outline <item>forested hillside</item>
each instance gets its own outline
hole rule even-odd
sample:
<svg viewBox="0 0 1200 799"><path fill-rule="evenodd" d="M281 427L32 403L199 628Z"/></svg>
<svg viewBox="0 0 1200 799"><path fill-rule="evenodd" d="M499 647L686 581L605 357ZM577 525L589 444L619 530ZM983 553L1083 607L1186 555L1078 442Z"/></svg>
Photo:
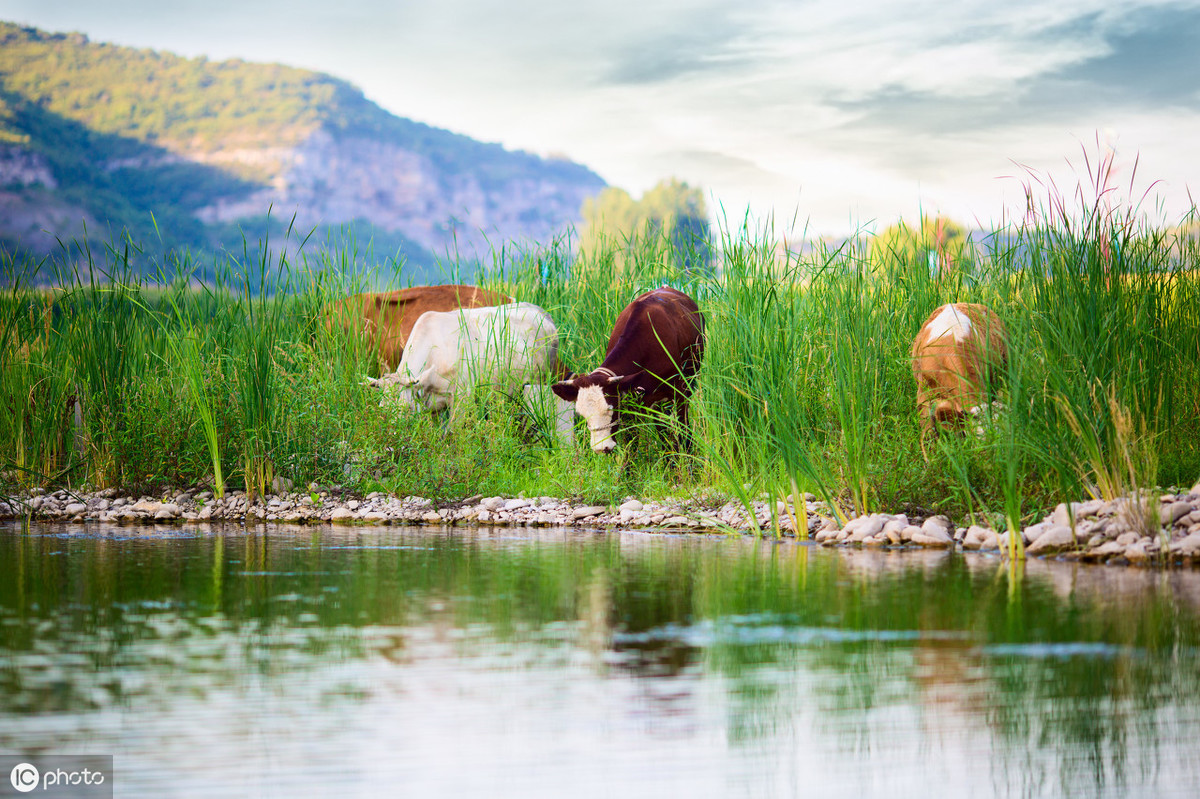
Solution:
<svg viewBox="0 0 1200 799"><path fill-rule="evenodd" d="M253 64L236 59L219 62L91 42L83 34L57 34L0 22L0 240L6 247L44 253L58 246L55 241L88 234L106 238L127 229L136 241L162 241L169 247L241 249L241 235L261 236L268 207L278 228L296 215L296 229L319 231L313 240L325 239L323 227L350 226L361 243L373 238L377 252L390 254L398 247L412 263L427 264L450 247L482 254L488 246L514 239L546 239L578 219L583 201L603 188L603 180L582 165L509 150L392 115L366 99L358 88L331 76L277 64Z"/></svg>

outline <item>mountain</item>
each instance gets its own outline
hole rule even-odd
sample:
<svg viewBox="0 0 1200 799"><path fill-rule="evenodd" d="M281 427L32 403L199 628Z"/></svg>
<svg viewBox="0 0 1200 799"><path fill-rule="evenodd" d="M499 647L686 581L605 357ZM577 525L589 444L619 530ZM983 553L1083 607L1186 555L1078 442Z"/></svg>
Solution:
<svg viewBox="0 0 1200 799"><path fill-rule="evenodd" d="M330 229L350 225L358 242L370 238L380 256L400 250L412 265L425 265L449 251L477 257L510 240L546 241L580 219L582 201L604 189L604 181L581 164L514 151L392 115L364 97L360 89L329 75L280 65L184 58L168 53L91 42L83 33L61 34L0 22L0 246L42 254L59 248L56 239L115 237L126 229L133 240L208 251L223 248L241 252L243 234L252 241L264 231L269 207L274 236L295 219L294 229L320 240Z"/></svg>

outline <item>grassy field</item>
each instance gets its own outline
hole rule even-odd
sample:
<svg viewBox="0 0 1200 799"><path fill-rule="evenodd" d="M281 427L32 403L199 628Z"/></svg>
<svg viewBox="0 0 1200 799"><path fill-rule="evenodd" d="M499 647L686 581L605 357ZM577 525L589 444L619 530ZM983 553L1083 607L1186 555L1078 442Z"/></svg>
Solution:
<svg viewBox="0 0 1200 799"><path fill-rule="evenodd" d="M1065 499L1117 495L1136 487L1189 486L1200 477L1200 247L1195 239L1148 227L1096 204L1070 212L1054 202L1030 219L978 241L956 263L938 263L920 248L873 249L870 237L790 255L772 245L771 231L726 230L708 253L686 252L660 239L607 242L579 254L566 241L500 253L480 282L546 308L559 325L564 363L578 372L598 366L615 316L638 292L667 283L694 295L707 317L707 348L692 407L695 450L679 456L652 430L633 430L638 442L611 458L553 445L549 425L511 398L481 391L469 411L454 418L386 412L359 380L372 368L369 354L320 325L322 305L376 279L352 246L311 256L275 241L253 251L291 253L201 264L167 256L154 279L141 279L131 265L148 257L113 245L61 260L53 293L31 287L32 262L0 262L5 289L0 308L0 474L6 490L32 485L111 486L150 493L199 484L267 492L274 477L451 500L475 493L552 495L606 503L625 497L710 493L741 498L806 490L836 500L846 514L917 507L1004 524L1026 519ZM922 451L908 349L922 321L939 303L977 301L993 307L1009 328L1011 358L998 398L1005 407L979 436L942 437ZM216 279L201 286L189 279L199 268Z"/></svg>

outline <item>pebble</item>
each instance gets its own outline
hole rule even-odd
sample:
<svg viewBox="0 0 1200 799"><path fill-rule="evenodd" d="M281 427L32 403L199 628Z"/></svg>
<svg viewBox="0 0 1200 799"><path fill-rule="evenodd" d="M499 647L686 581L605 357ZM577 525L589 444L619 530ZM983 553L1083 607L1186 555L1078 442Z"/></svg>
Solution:
<svg viewBox="0 0 1200 799"><path fill-rule="evenodd" d="M573 519L581 519L599 515L603 513L607 510L604 506L586 506L575 509L569 516Z"/></svg>
<svg viewBox="0 0 1200 799"><path fill-rule="evenodd" d="M158 496L124 496L112 488L87 494L31 490L0 504L0 518L21 517L134 524L152 521L175 524L224 520L356 524L476 524L500 526L596 526L706 530L732 529L791 535L804 523L800 510L808 511L807 530L800 531L820 544L870 547L913 546L1000 552L1007 557L1007 535L980 525L956 527L949 518L938 514L915 523L905 514L870 513L839 524L829 506L806 495L804 508L788 506L769 496L747 507L727 497L712 503L702 497L643 500L629 496L614 509L601 505L576 506L553 497L475 496L444 506L417 496L394 497L380 492L354 497L336 485L294 494L283 491L251 499L238 490L216 500L210 491L167 491ZM1050 514L1020 531L1029 557L1047 556L1132 565L1200 565L1200 487L1190 493L1059 504Z"/></svg>

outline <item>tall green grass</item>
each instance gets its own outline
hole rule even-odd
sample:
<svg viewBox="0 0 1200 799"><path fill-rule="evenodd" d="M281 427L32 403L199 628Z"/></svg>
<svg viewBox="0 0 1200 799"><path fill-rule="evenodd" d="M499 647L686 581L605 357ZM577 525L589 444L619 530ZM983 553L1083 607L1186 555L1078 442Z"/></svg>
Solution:
<svg viewBox="0 0 1200 799"><path fill-rule="evenodd" d="M1190 486L1200 475L1200 247L1194 237L1147 224L1127 205L1114 210L1109 189L1101 180L1092 195L1068 201L1049 193L1036 214L970 244L970 255L948 269L931 270L927 254L911 247L880 248L865 234L835 245L788 252L770 228L725 227L709 252L684 251L653 234L601 242L580 253L570 238L496 252L477 281L547 309L560 330L560 360L579 373L601 363L613 320L636 294L667 283L695 296L707 318L706 350L691 407L692 448L681 458L653 418L634 423L633 442L608 458L555 444L543 416L503 393L482 391L455 417L384 409L360 380L375 367L362 342L322 323L325 304L365 288L404 285L403 264L388 283L373 254L348 241L309 257L301 240L267 241L199 266L185 256L148 253L129 240L93 251L88 242L74 243L40 267L56 278L53 292L34 286L32 263L7 256L1 264L7 287L0 302L0 468L5 485L115 485L148 492L200 484L267 493L275 478L448 498L484 492L553 495L608 502L637 495L724 494L744 502L812 491L845 516L873 510L938 511L1014 528L1059 501L1169 485ZM992 307L1008 327L1010 359L997 397L1005 407L980 435L942 436L923 452L908 350L921 322L941 303L976 301ZM449 262L448 282L473 266Z"/></svg>

